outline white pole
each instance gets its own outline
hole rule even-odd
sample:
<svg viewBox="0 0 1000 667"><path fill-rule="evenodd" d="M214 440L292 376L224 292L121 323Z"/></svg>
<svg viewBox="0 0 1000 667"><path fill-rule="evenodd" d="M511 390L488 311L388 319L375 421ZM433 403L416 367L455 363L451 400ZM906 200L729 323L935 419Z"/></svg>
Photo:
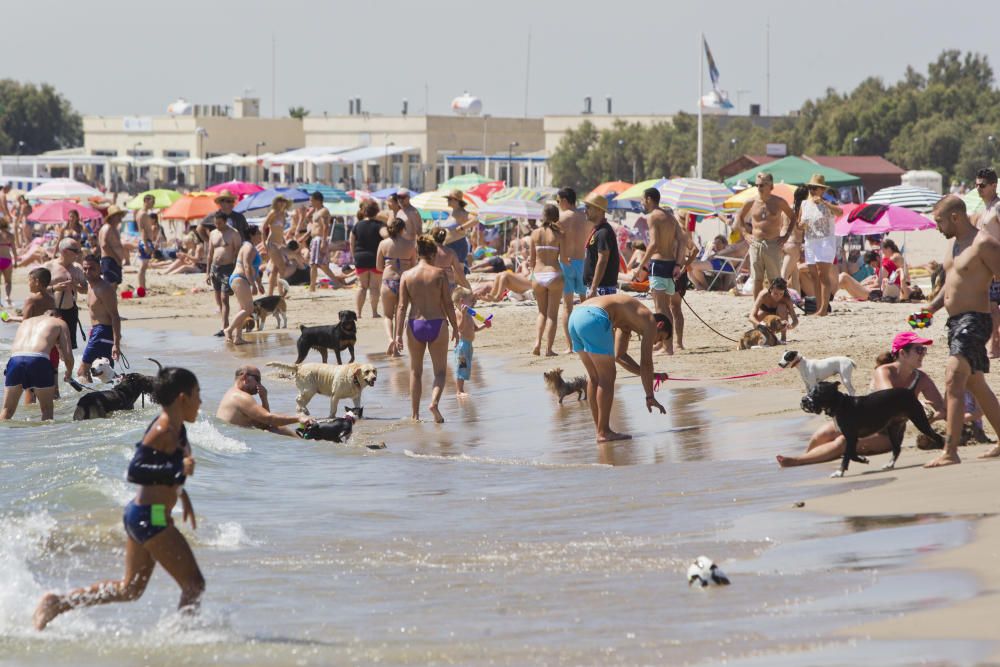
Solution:
<svg viewBox="0 0 1000 667"><path fill-rule="evenodd" d="M770 69L770 29L769 16L766 25L766 113L769 117L771 114L770 81L771 80Z"/></svg>
<svg viewBox="0 0 1000 667"><path fill-rule="evenodd" d="M704 64L705 57L702 51L704 47L704 36L702 32L698 50L699 68L698 116L697 133L697 159L696 174L697 178L702 178L703 170L703 104L702 100L703 94Z"/></svg>

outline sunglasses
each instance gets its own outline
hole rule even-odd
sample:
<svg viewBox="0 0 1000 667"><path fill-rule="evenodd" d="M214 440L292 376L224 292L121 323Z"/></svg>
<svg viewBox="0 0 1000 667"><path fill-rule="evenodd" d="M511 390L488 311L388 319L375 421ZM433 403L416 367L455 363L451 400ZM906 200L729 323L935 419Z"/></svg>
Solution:
<svg viewBox="0 0 1000 667"><path fill-rule="evenodd" d="M981 189L986 188L993 184L992 183L978 182L975 185L976 189Z"/></svg>
<svg viewBox="0 0 1000 667"><path fill-rule="evenodd" d="M928 350L927 346L921 345L912 345L905 348L912 352L922 356L926 354Z"/></svg>
<svg viewBox="0 0 1000 667"><path fill-rule="evenodd" d="M79 248L75 248L69 247L71 248L65 248L64 250L75 254L79 254L80 253L80 249Z"/></svg>

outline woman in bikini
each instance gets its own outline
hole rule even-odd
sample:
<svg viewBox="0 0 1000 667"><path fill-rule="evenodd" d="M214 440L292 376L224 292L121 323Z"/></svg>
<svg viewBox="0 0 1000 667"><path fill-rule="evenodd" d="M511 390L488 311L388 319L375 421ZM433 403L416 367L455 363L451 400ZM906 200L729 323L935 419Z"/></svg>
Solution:
<svg viewBox="0 0 1000 667"><path fill-rule="evenodd" d="M288 211L291 201L285 197L280 195L275 197L263 225L263 238L266 252L270 265L270 269L267 292L268 296L273 295L280 275L284 274L284 255L281 250L285 243L285 231L288 219Z"/></svg>
<svg viewBox="0 0 1000 667"><path fill-rule="evenodd" d="M920 337L912 331L898 333L893 339L890 351L878 356L870 391L905 387L929 403L934 412L930 420L934 421L945 418L945 403L933 381L920 369L928 347L933 340ZM838 460L844 455L845 439L837 428L835 420L830 420L812 435L804 455L796 457L777 456L777 461L781 467L799 466ZM858 454L867 456L891 452L891 443L885 431L859 439L857 445Z"/></svg>
<svg viewBox="0 0 1000 667"><path fill-rule="evenodd" d="M60 229L56 244L64 238L72 238L77 240L83 245L88 245L84 242L89 241L89 235L80 220L79 215L76 210L70 210L68 214L68 219Z"/></svg>
<svg viewBox="0 0 1000 667"><path fill-rule="evenodd" d="M7 307L13 307L13 303L11 298L13 269L17 267L18 261L14 235L10 230L10 226L5 218L0 221L0 274L4 281Z"/></svg>
<svg viewBox="0 0 1000 667"><path fill-rule="evenodd" d="M28 217L34 210L24 195L19 195L17 199L14 227L15 235L20 234L20 238L21 244L27 244L31 241L33 236L31 226Z"/></svg>
<svg viewBox="0 0 1000 667"><path fill-rule="evenodd" d="M240 311L234 316L230 325L225 331L225 338L236 345L242 345L248 343L243 336L243 330L246 320L253 315L253 295L258 293L257 278L261 263L261 259L256 246L260 242L261 232L258 226L250 226L250 240L243 243L237 256L235 269L229 278L229 285L240 305Z"/></svg>
<svg viewBox="0 0 1000 667"><path fill-rule="evenodd" d="M376 266L382 267L381 298L383 317L389 342L387 354L397 357L401 356L395 345L395 320L401 276L403 272L413 267L416 263L416 242L406 239L404 235L406 224L403 219L395 218L389 222L387 229L388 237L380 242L377 253Z"/></svg>
<svg viewBox="0 0 1000 667"><path fill-rule="evenodd" d="M464 273L471 245L475 242L475 236L479 228L478 216L467 211L463 194L461 190L453 190L445 197L451 211L449 216L439 227L446 230L446 239L441 243L456 253L458 262L462 267L462 273Z"/></svg>
<svg viewBox="0 0 1000 667"><path fill-rule="evenodd" d="M378 251L385 234L385 224L376 218L380 211L379 203L372 199L362 201L359 211L359 221L351 230L349 240L350 251L354 259L360 288L356 296L356 313L361 316L366 299L369 294L373 318L381 317L377 311L379 290L381 286L382 270L377 260Z"/></svg>
<svg viewBox="0 0 1000 667"><path fill-rule="evenodd" d="M192 529L196 529L196 518L191 501L183 486L187 477L194 475L195 463L186 433L185 422L193 423L197 417L201 403L199 384L195 375L186 369L167 367L160 371L156 380L155 398L162 407L160 415L150 424L140 442L136 444L134 455L128 468L128 481L139 486L136 496L125 508L123 519L127 539L125 550L125 573L123 579L102 582L61 595L50 593L43 596L34 614L34 626L40 631L59 615L72 609L104 604L137 600L142 596L158 562L181 588L179 610L190 614L197 609L206 584L189 544L175 525L171 513L178 500L183 505L182 520L189 520Z"/></svg>
<svg viewBox="0 0 1000 667"><path fill-rule="evenodd" d="M782 262L781 275L793 289L799 290L799 263L802 257L802 250L805 230L801 223L801 213L802 203L809 197L809 189L803 185L796 187L793 198L793 218L789 223L789 228L787 234L787 239L783 246L784 256Z"/></svg>
<svg viewBox="0 0 1000 667"><path fill-rule="evenodd" d="M449 293L457 284L467 288L471 289L464 271L465 267L459 260L454 250L446 245L447 230L441 226L433 230L432 237L438 248L437 253L433 261L433 265L444 270L448 285Z"/></svg>
<svg viewBox="0 0 1000 667"><path fill-rule="evenodd" d="M882 242L881 276L882 280L883 297L905 301L909 300L910 293L908 269L903 255L896 244L890 239L886 238Z"/></svg>
<svg viewBox="0 0 1000 667"><path fill-rule="evenodd" d="M543 336L547 337L545 356L557 356L552 349L558 327L558 319L559 307L562 300L563 277L558 261L562 236L562 231L558 223L559 208L550 204L544 207L542 226L531 233L528 265L531 272L531 282L538 310L536 342L531 354L536 356L540 355ZM546 336L546 324L548 329Z"/></svg>
<svg viewBox="0 0 1000 667"><path fill-rule="evenodd" d="M755 301L748 318L751 324L755 327L760 326L764 318L769 315L776 315L786 323L788 329L794 329L798 324L798 319L788 291L786 281L782 278L776 278L766 290L762 290ZM785 341L785 332L782 332L782 341Z"/></svg>
<svg viewBox="0 0 1000 667"><path fill-rule="evenodd" d="M395 349L400 352L404 349L403 332L405 328L410 354L410 387L412 418L418 420L422 386L423 363L425 351L430 351L433 373L433 384L431 401L429 408L437 424L444 421L438 407L447 374L448 322L452 328L452 337L458 342L458 333L456 316L445 272L433 264L440 248L430 236L422 235L416 240L418 265L402 273L395 329L396 333Z"/></svg>

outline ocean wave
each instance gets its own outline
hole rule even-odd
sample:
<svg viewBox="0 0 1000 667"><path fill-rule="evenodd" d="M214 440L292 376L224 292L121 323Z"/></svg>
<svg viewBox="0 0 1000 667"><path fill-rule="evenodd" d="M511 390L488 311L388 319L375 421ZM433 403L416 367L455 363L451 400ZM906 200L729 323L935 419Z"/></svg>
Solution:
<svg viewBox="0 0 1000 667"><path fill-rule="evenodd" d="M225 551L236 550L243 547L254 546L259 546L262 541L254 539L248 535L242 525L236 522L223 522L216 525L209 535L198 535L197 540L198 545Z"/></svg>
<svg viewBox="0 0 1000 667"><path fill-rule="evenodd" d="M450 455L418 454L406 448L403 454L410 458L419 459L494 465L521 466L543 468L613 468L611 464L593 463L566 463L546 462L528 459L506 459L491 457L477 457L464 454Z"/></svg>
<svg viewBox="0 0 1000 667"><path fill-rule="evenodd" d="M45 552L47 542L57 522L46 512L18 516L6 515L0 516L0 568L5 580L0 589L0 637L29 631L33 611L43 591L30 569L30 563L40 558Z"/></svg>
<svg viewBox="0 0 1000 667"><path fill-rule="evenodd" d="M188 436L193 445L213 452L226 454L233 453L241 453L250 451L250 447L244 442L225 435L218 430L214 424L206 419L200 419L187 427Z"/></svg>

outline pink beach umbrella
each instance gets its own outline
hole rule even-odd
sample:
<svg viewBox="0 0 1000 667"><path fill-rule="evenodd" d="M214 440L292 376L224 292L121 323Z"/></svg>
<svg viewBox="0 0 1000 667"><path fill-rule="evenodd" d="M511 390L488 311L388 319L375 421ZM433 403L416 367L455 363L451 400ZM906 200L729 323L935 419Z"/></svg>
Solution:
<svg viewBox="0 0 1000 667"><path fill-rule="evenodd" d="M910 209L895 206L847 204L842 206L843 214L836 220L835 231L837 236L856 235L866 235L926 230L935 228L935 223L923 215Z"/></svg>
<svg viewBox="0 0 1000 667"><path fill-rule="evenodd" d="M99 211L67 200L59 200L37 206L28 217L29 221L45 224L61 224L68 220L69 211L76 210L82 221L101 219L102 215Z"/></svg>
<svg viewBox="0 0 1000 667"><path fill-rule="evenodd" d="M224 190L228 190L240 200L247 196L265 190L260 186L252 183L235 180L207 187L206 191L218 193Z"/></svg>

